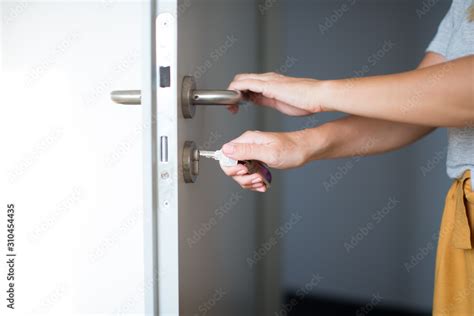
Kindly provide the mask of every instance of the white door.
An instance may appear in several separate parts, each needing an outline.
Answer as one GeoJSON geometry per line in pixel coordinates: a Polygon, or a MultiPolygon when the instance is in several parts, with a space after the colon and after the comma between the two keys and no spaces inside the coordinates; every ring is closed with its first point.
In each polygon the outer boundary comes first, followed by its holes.
{"type": "Polygon", "coordinates": [[[236,73],[258,71],[257,8],[255,0],[213,0],[197,1],[159,0],[157,7],[156,32],[156,99],[157,132],[155,136],[157,153],[158,221],[158,304],[161,315],[232,315],[252,315],[256,313],[257,291],[257,270],[247,260],[257,246],[257,232],[256,221],[257,211],[256,194],[244,191],[224,175],[216,161],[201,158],[199,162],[199,173],[195,183],[185,183],[183,171],[183,147],[186,142],[193,141],[199,149],[215,150],[247,129],[255,128],[257,120],[255,112],[249,107],[243,108],[239,116],[232,115],[222,106],[198,106],[193,118],[183,118],[182,107],[183,77],[194,76],[197,89],[225,89],[236,73]],[[167,86],[168,70],[171,81],[167,86]],[[163,153],[165,147],[168,154],[163,153]]]}
{"type": "Polygon", "coordinates": [[[144,313],[145,309],[143,190],[143,125],[141,107],[115,105],[110,99],[110,91],[123,87],[140,89],[142,77],[142,36],[144,8],[142,3],[117,1],[1,1],[1,97],[0,116],[2,120],[0,131],[1,156],[0,161],[0,230],[1,250],[0,315],[30,315],[49,314],[66,315],[144,313]],[[7,204],[14,206],[13,250],[6,251],[7,204]],[[3,263],[6,253],[16,254],[13,270],[14,278],[9,283],[5,278],[11,267],[3,263]],[[10,287],[12,282],[14,309],[7,307],[6,292],[10,287]]]}

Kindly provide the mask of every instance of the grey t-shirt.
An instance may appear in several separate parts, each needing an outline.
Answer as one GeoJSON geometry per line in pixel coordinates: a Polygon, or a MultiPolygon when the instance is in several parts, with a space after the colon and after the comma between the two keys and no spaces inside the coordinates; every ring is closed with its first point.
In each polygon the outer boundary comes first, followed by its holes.
{"type": "MultiPolygon", "coordinates": [[[[469,16],[468,9],[473,4],[473,0],[453,0],[451,7],[439,27],[436,35],[426,51],[434,52],[443,55],[446,59],[451,60],[465,56],[474,54],[474,22],[469,22],[469,16]]],[[[472,177],[474,177],[474,122],[466,121],[465,127],[461,128],[448,128],[448,135],[447,173],[450,178],[459,178],[467,170],[471,170],[472,177]]],[[[473,82],[473,77],[464,78],[473,82]]]]}

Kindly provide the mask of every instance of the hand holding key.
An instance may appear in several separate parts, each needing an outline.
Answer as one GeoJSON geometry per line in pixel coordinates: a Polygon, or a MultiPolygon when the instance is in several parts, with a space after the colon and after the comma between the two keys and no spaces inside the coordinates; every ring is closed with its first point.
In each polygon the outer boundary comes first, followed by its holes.
{"type": "MultiPolygon", "coordinates": [[[[309,158],[308,148],[304,130],[294,132],[284,133],[280,133],[253,131],[247,131],[237,138],[224,145],[222,149],[222,154],[229,158],[239,161],[260,161],[272,168],[283,169],[293,168],[303,165],[309,158]]],[[[240,184],[243,188],[261,192],[265,192],[267,189],[264,184],[264,176],[260,173],[254,173],[254,170],[249,170],[248,166],[240,164],[232,166],[221,166],[223,170],[227,175],[232,176],[234,180],[240,184]]]]}
{"type": "Polygon", "coordinates": [[[221,167],[224,168],[229,168],[241,165],[245,167],[240,169],[242,174],[247,173],[256,179],[254,185],[255,189],[265,188],[269,190],[272,178],[270,171],[263,163],[255,160],[251,160],[239,161],[229,158],[223,154],[221,150],[213,151],[204,151],[200,150],[199,155],[204,157],[213,159],[218,160],[221,167]]]}

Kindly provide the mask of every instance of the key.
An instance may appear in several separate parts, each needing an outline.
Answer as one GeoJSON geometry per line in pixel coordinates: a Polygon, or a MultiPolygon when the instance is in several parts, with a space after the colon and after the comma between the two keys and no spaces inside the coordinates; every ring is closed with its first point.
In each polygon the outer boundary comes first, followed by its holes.
{"type": "Polygon", "coordinates": [[[234,166],[238,164],[238,161],[232,159],[227,157],[223,154],[221,150],[213,151],[204,151],[200,150],[199,152],[200,156],[213,159],[218,160],[221,166],[228,167],[234,166]]]}

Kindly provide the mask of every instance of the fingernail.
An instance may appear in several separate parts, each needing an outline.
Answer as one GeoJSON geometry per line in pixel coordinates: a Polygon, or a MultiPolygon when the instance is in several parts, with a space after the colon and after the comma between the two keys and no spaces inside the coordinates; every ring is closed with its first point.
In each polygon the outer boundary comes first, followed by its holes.
{"type": "Polygon", "coordinates": [[[250,183],[254,184],[262,182],[262,179],[261,178],[257,178],[251,181],[253,182],[250,183]]]}
{"type": "Polygon", "coordinates": [[[266,191],[266,187],[262,187],[255,190],[259,191],[257,192],[262,192],[262,193],[266,191]]]}
{"type": "Polygon", "coordinates": [[[244,175],[248,172],[245,170],[241,170],[237,172],[237,175],[244,175]]]}
{"type": "Polygon", "coordinates": [[[223,146],[222,151],[226,154],[231,154],[235,152],[235,146],[232,144],[228,143],[223,146]]]}

